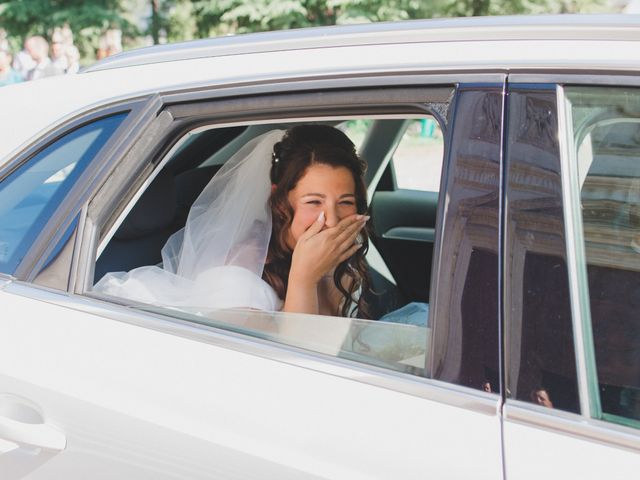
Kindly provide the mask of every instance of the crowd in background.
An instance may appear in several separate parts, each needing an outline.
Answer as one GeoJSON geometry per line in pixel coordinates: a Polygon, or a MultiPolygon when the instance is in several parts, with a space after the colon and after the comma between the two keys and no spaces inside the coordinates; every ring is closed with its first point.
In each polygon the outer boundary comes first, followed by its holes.
{"type": "MultiPolygon", "coordinates": [[[[67,25],[55,28],[50,37],[50,42],[43,36],[35,35],[25,38],[23,49],[13,55],[5,36],[0,30],[0,87],[11,84],[26,81],[30,81],[58,75],[78,73],[80,66],[80,52],[74,44],[73,34],[70,28],[67,25]]],[[[120,30],[109,30],[101,37],[96,56],[98,60],[122,51],[122,39],[120,30]]]]}

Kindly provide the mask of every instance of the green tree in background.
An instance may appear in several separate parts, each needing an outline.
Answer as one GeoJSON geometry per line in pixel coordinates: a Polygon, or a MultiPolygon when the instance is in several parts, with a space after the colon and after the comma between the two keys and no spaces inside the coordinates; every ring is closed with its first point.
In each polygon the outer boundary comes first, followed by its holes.
{"type": "Polygon", "coordinates": [[[28,35],[41,35],[48,38],[54,28],[68,23],[75,35],[74,41],[81,51],[85,53],[97,47],[97,38],[105,29],[115,26],[130,34],[136,34],[135,27],[122,16],[124,12],[120,0],[93,0],[89,1],[77,0],[0,0],[0,26],[10,33],[13,38],[22,40],[28,35]]]}
{"type": "Polygon", "coordinates": [[[239,33],[325,25],[442,17],[538,13],[557,13],[589,11],[596,7],[605,5],[606,0],[408,0],[193,0],[192,5],[192,12],[195,23],[196,36],[203,37],[224,33],[239,33]]]}
{"type": "Polygon", "coordinates": [[[194,0],[193,7],[199,36],[207,36],[214,32],[219,32],[226,29],[239,32],[261,31],[324,25],[431,17],[437,12],[442,0],[427,2],[419,0],[194,0]]]}

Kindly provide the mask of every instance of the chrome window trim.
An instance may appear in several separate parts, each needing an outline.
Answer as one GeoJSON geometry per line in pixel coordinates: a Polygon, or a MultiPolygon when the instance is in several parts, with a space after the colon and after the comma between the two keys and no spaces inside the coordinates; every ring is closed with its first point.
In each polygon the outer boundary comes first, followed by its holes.
{"type": "Polygon", "coordinates": [[[503,418],[505,422],[511,422],[530,427],[539,428],[555,433],[574,436],[584,440],[596,442],[611,446],[626,448],[640,454],[640,436],[635,429],[555,409],[550,409],[523,401],[510,400],[503,406],[503,418]]]}
{"type": "Polygon", "coordinates": [[[150,312],[144,312],[127,306],[101,300],[98,295],[84,296],[74,295],[23,282],[14,282],[5,287],[6,292],[116,321],[208,344],[214,346],[350,380],[429,400],[489,416],[499,416],[500,398],[498,394],[485,392],[440,381],[410,375],[356,362],[351,360],[334,357],[233,332],[150,312]]]}
{"type": "Polygon", "coordinates": [[[599,393],[596,385],[588,379],[597,377],[594,342],[591,327],[591,320],[586,267],[586,255],[582,236],[583,228],[581,210],[578,164],[575,154],[573,138],[573,125],[570,105],[564,94],[564,89],[560,86],[556,86],[557,97],[558,135],[561,176],[567,264],[573,332],[580,411],[583,416],[593,416],[599,412],[599,393]]]}

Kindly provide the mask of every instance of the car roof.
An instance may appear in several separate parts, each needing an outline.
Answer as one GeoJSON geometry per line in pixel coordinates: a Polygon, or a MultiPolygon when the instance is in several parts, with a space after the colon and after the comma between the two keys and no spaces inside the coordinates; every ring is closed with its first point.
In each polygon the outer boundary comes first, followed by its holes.
{"type": "Polygon", "coordinates": [[[316,28],[244,35],[153,47],[125,53],[104,60],[80,74],[59,76],[0,88],[0,103],[3,107],[3,123],[0,127],[0,164],[4,163],[27,144],[58,125],[84,112],[107,104],[140,96],[230,85],[245,85],[257,82],[275,82],[285,79],[300,80],[395,73],[517,72],[582,71],[630,71],[636,74],[639,70],[640,15],[618,16],[558,16],[465,18],[316,28]]]}
{"type": "Polygon", "coordinates": [[[85,71],[96,71],[129,66],[190,59],[275,51],[402,43],[425,42],[474,42],[526,40],[640,40],[640,19],[634,15],[537,15],[528,16],[472,17],[420,20],[306,28],[229,36],[141,48],[106,58],[85,71]]]}

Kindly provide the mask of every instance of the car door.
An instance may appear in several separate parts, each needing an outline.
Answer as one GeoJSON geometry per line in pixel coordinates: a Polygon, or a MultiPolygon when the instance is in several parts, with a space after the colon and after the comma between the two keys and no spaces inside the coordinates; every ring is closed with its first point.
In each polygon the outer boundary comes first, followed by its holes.
{"type": "Polygon", "coordinates": [[[24,258],[4,279],[0,292],[2,333],[0,342],[0,438],[5,441],[0,461],[4,478],[419,478],[500,478],[502,474],[498,350],[498,229],[502,86],[500,76],[494,82],[457,89],[450,81],[446,98],[454,98],[446,133],[452,146],[446,156],[443,185],[450,203],[439,202],[433,272],[422,265],[422,274],[435,279],[428,325],[417,326],[343,318],[240,311],[220,312],[210,317],[91,295],[93,267],[102,237],[107,239],[159,170],[166,149],[196,116],[218,125],[248,118],[307,121],[309,117],[339,117],[359,111],[390,112],[424,110],[432,96],[442,101],[442,77],[435,88],[401,89],[394,77],[384,80],[395,89],[380,87],[377,77],[372,89],[327,90],[319,80],[310,93],[261,98],[255,91],[251,103],[236,100],[203,102],[204,93],[194,92],[174,108],[168,95],[153,113],[153,119],[122,152],[110,150],[103,183],[94,186],[89,199],[79,201],[71,221],[40,254],[29,249],[24,258]],[[393,339],[394,358],[372,348],[377,338],[393,339]]]}
{"type": "Polygon", "coordinates": [[[596,75],[587,79],[567,76],[561,86],[539,75],[534,83],[514,75],[510,78],[507,135],[508,169],[506,241],[506,359],[507,397],[504,409],[504,442],[506,477],[510,479],[569,476],[583,478],[626,478],[640,468],[639,391],[640,341],[638,315],[638,253],[634,247],[638,232],[636,206],[638,202],[640,90],[636,87],[603,85],[596,75]]]}

